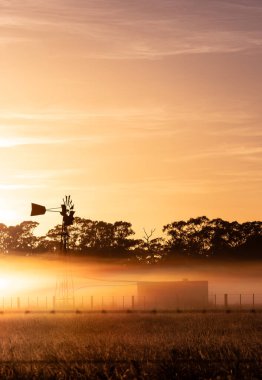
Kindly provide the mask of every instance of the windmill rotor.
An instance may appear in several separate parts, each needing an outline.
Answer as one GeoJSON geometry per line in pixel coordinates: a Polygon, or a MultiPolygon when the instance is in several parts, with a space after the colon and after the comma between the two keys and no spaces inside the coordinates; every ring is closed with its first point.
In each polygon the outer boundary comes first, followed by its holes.
{"type": "Polygon", "coordinates": [[[73,224],[74,216],[75,212],[74,209],[74,205],[71,199],[70,194],[69,196],[65,196],[65,198],[63,198],[63,204],[61,204],[61,210],[63,210],[59,213],[63,216],[63,223],[65,226],[69,226],[73,224]]]}

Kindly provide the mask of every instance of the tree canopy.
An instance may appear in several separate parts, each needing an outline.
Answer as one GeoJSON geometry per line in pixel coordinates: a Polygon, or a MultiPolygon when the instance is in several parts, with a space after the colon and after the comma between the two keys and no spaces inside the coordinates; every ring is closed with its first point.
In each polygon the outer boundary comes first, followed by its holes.
{"type": "MultiPolygon", "coordinates": [[[[135,233],[130,222],[118,221],[111,223],[76,217],[72,226],[69,227],[69,252],[79,254],[109,258],[120,258],[150,264],[165,262],[182,257],[188,258],[219,259],[260,259],[262,250],[262,222],[256,221],[241,223],[235,221],[229,222],[219,218],[215,219],[210,219],[204,216],[192,218],[187,221],[175,221],[162,227],[164,236],[158,237],[154,235],[154,228],[149,234],[144,228],[144,236],[140,240],[134,237],[135,233]]],[[[31,221],[25,221],[15,226],[7,226],[1,222],[0,227],[0,252],[5,253],[13,251],[36,254],[42,252],[59,251],[61,235],[61,225],[56,225],[43,236],[35,236],[34,231],[39,223],[31,221]]]]}

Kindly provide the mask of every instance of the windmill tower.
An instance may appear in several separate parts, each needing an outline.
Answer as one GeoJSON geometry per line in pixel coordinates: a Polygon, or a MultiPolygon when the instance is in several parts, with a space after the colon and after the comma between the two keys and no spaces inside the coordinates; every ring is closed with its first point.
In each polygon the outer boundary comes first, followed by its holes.
{"type": "Polygon", "coordinates": [[[61,235],[60,249],[61,251],[66,253],[68,248],[68,241],[69,235],[68,230],[68,226],[72,225],[73,223],[75,211],[74,210],[74,205],[71,199],[71,195],[65,197],[63,200],[63,204],[61,204],[61,210],[63,210],[59,213],[63,216],[62,228],[61,235]]]}
{"type": "Polygon", "coordinates": [[[31,216],[43,215],[47,212],[59,212],[62,216],[62,224],[60,236],[60,250],[65,256],[65,267],[63,271],[58,274],[56,284],[55,290],[54,307],[64,308],[62,309],[74,308],[75,304],[74,285],[72,273],[69,269],[68,256],[68,246],[69,234],[68,227],[73,224],[75,211],[74,210],[74,205],[70,195],[63,198],[63,202],[60,207],[52,208],[48,208],[48,209],[44,206],[38,204],[32,203],[31,216]]]}

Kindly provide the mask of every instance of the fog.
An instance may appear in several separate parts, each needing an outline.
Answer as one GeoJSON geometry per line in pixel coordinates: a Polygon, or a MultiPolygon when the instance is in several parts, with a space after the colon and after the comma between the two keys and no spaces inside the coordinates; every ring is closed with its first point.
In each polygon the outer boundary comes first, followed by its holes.
{"type": "Polygon", "coordinates": [[[261,276],[262,262],[247,262],[243,263],[229,262],[212,263],[191,261],[176,263],[167,267],[157,266],[127,265],[120,260],[108,262],[92,259],[60,256],[51,255],[29,256],[6,255],[0,257],[0,297],[51,297],[56,295],[59,287],[65,281],[76,297],[80,298],[93,296],[96,301],[101,303],[101,296],[105,300],[111,297],[123,297],[127,299],[136,294],[136,281],[180,281],[185,279],[189,280],[206,280],[209,284],[209,294],[211,298],[215,293],[219,297],[226,293],[233,295],[241,294],[246,295],[255,294],[260,297],[262,293],[262,281],[261,276]]]}

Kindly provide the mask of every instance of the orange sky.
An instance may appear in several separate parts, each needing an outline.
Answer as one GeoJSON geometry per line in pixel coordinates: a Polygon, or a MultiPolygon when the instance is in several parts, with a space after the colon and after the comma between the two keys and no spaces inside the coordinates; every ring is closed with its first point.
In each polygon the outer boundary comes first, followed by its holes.
{"type": "Polygon", "coordinates": [[[25,220],[38,220],[41,224],[41,233],[61,221],[59,215],[51,214],[36,218],[30,218],[30,202],[36,202],[51,207],[59,206],[63,195],[72,194],[78,216],[111,222],[118,220],[130,221],[139,236],[144,226],[148,230],[156,227],[159,235],[163,225],[175,220],[203,215],[241,221],[261,219],[261,182],[262,130],[261,126],[262,60],[262,5],[260,0],[179,0],[175,1],[159,0],[44,0],[0,0],[0,152],[1,156],[0,203],[0,221],[9,225],[25,220]]]}

